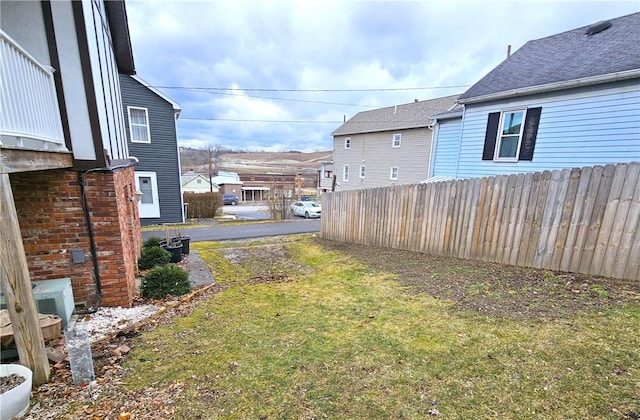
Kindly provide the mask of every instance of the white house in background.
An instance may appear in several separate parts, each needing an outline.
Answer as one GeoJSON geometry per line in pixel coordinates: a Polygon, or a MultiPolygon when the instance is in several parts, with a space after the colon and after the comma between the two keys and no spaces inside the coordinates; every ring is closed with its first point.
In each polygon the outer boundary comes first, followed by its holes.
{"type": "Polygon", "coordinates": [[[200,174],[192,173],[188,173],[181,176],[182,189],[184,193],[200,193],[215,192],[219,192],[219,187],[216,183],[211,184],[207,176],[200,174]]]}
{"type": "Polygon", "coordinates": [[[335,174],[334,173],[334,166],[333,161],[320,161],[320,167],[318,170],[318,183],[317,181],[318,188],[317,195],[319,196],[326,192],[332,191],[333,182],[335,174]]]}
{"type": "Polygon", "coordinates": [[[640,12],[528,42],[460,96],[458,102],[463,108],[435,116],[436,132],[431,177],[468,178],[636,161],[640,161],[640,12]]]}

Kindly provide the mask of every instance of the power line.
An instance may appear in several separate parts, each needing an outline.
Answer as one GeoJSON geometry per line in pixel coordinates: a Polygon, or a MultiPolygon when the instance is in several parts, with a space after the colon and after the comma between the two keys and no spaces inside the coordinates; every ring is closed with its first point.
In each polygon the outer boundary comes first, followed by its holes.
{"type": "Polygon", "coordinates": [[[312,124],[310,123],[327,124],[342,124],[342,121],[325,121],[303,120],[269,120],[247,119],[240,119],[218,118],[207,118],[187,117],[183,118],[181,116],[179,120],[211,121],[239,122],[245,122],[268,123],[305,123],[312,124]]]}
{"type": "Polygon", "coordinates": [[[342,106],[349,106],[369,108],[377,108],[377,106],[367,105],[354,104],[340,103],[308,100],[288,98],[281,98],[264,96],[256,95],[246,95],[235,93],[231,93],[215,91],[211,91],[198,89],[187,89],[193,91],[197,91],[210,94],[224,95],[240,97],[265,99],[285,101],[298,102],[318,104],[335,105],[342,106]]]}
{"type": "Polygon", "coordinates": [[[154,86],[155,88],[168,89],[193,90],[210,91],[236,91],[259,92],[372,92],[395,91],[402,91],[425,90],[438,89],[465,88],[472,85],[450,85],[448,86],[438,86],[416,87],[394,88],[379,88],[357,89],[284,89],[262,88],[235,88],[213,87],[197,87],[175,86],[154,86]]]}

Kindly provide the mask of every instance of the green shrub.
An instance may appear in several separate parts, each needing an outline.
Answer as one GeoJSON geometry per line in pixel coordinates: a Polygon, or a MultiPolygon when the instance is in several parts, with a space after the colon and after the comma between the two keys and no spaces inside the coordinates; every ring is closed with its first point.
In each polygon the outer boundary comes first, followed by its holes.
{"type": "Polygon", "coordinates": [[[180,267],[172,264],[166,264],[152,269],[143,277],[141,292],[144,298],[162,299],[168,295],[179,296],[186,294],[191,290],[187,272],[180,267]]]}
{"type": "Polygon", "coordinates": [[[161,247],[157,246],[158,247],[146,247],[142,249],[142,252],[138,262],[139,269],[143,270],[150,269],[157,266],[167,264],[171,261],[171,253],[161,247]]]}
{"type": "Polygon", "coordinates": [[[159,247],[160,246],[160,242],[162,239],[163,238],[155,237],[149,237],[143,244],[143,248],[159,247]]]}
{"type": "Polygon", "coordinates": [[[187,218],[214,218],[219,208],[223,207],[222,193],[210,193],[183,193],[183,202],[188,203],[187,210],[187,218]]]}

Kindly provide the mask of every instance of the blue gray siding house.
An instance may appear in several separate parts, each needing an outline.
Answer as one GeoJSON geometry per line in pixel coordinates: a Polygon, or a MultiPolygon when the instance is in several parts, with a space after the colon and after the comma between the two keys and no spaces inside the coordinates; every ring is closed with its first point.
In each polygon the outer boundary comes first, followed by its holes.
{"type": "Polygon", "coordinates": [[[430,177],[468,178],[625,162],[640,161],[640,12],[528,42],[460,96],[458,102],[463,108],[454,112],[436,115],[435,153],[430,177]]]}
{"type": "Polygon", "coordinates": [[[177,122],[181,109],[179,105],[138,77],[120,74],[120,78],[129,151],[139,159],[135,172],[136,184],[140,198],[139,209],[141,226],[166,223],[184,223],[182,191],[180,172],[179,152],[177,142],[177,122]]]}

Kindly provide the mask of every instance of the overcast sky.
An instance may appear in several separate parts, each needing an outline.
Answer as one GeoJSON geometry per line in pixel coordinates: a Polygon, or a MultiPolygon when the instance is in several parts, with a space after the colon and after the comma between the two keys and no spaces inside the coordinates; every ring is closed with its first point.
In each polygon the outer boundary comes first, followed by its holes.
{"type": "Polygon", "coordinates": [[[526,42],[612,18],[640,11],[639,0],[621,1],[394,1],[303,0],[295,1],[205,1],[127,0],[127,9],[137,75],[182,105],[182,112],[178,125],[180,146],[204,148],[208,145],[219,145],[234,149],[278,151],[296,150],[309,151],[332,149],[332,131],[357,112],[464,92],[505,58],[508,44],[514,52],[526,42]]]}

